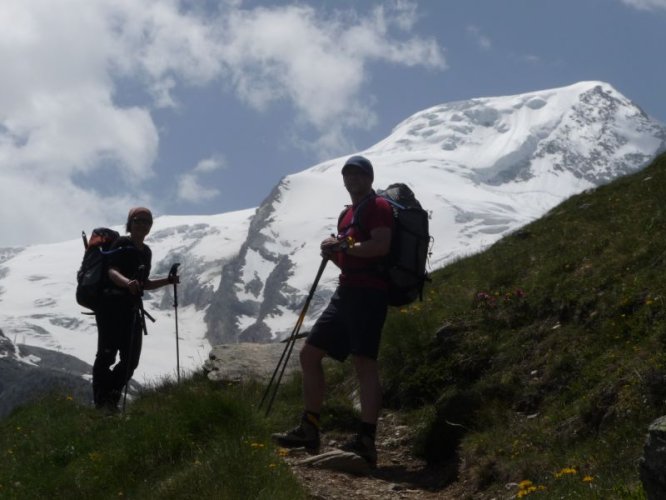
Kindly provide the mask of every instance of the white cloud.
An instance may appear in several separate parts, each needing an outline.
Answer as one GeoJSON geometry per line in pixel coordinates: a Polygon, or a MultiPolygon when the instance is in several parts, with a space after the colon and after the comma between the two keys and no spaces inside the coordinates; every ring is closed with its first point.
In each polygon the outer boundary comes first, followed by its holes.
{"type": "Polygon", "coordinates": [[[472,37],[480,48],[484,50],[488,50],[492,48],[492,41],[485,35],[484,35],[479,27],[474,25],[469,25],[466,29],[467,33],[472,37]]]}
{"type": "Polygon", "coordinates": [[[22,244],[32,241],[50,241],[72,237],[94,220],[98,224],[115,222],[111,212],[121,207],[122,214],[138,190],[120,186],[116,195],[109,197],[87,192],[73,183],[72,179],[80,174],[89,175],[102,168],[116,168],[129,187],[150,176],[158,145],[158,134],[148,109],[136,106],[119,106],[114,103],[114,87],[110,69],[116,56],[116,45],[105,15],[104,3],[81,0],[62,1],[60,6],[35,0],[4,0],[0,4],[0,63],[2,67],[0,82],[0,197],[3,214],[21,214],[18,220],[4,215],[0,224],[0,244],[22,244]]]}
{"type": "Polygon", "coordinates": [[[647,10],[666,9],[666,0],[622,0],[623,3],[631,7],[641,10],[647,10]]]}
{"type": "Polygon", "coordinates": [[[150,198],[129,196],[103,197],[95,193],[83,191],[65,178],[57,179],[43,179],[0,170],[0,211],[3,215],[0,224],[2,232],[1,246],[21,245],[33,242],[63,241],[77,238],[83,229],[89,235],[94,227],[122,224],[129,206],[152,205],[150,198]]]}
{"type": "Polygon", "coordinates": [[[207,188],[202,185],[197,175],[190,173],[179,176],[178,191],[178,198],[181,200],[192,203],[199,203],[214,198],[219,195],[220,191],[215,188],[207,188]]]}
{"type": "Polygon", "coordinates": [[[536,55],[532,54],[527,54],[521,57],[526,62],[533,64],[536,64],[542,62],[542,58],[536,55]]]}
{"type": "Polygon", "coordinates": [[[343,131],[352,128],[366,128],[374,123],[375,117],[371,107],[361,100],[361,91],[369,76],[367,66],[370,62],[381,61],[410,66],[420,65],[431,68],[444,69],[446,65],[442,51],[434,40],[415,37],[400,39],[392,37],[393,31],[411,27],[413,20],[414,3],[397,1],[395,8],[377,7],[368,18],[361,18],[352,12],[339,13],[335,16],[323,17],[314,8],[303,5],[247,10],[233,10],[225,19],[220,45],[221,57],[229,71],[235,88],[241,98],[257,109],[265,109],[274,101],[289,100],[298,111],[302,121],[316,128],[324,139],[337,133],[330,129],[341,126],[343,131]]]}
{"type": "Polygon", "coordinates": [[[200,178],[206,174],[213,172],[225,167],[226,163],[221,155],[216,155],[202,160],[189,172],[178,177],[178,186],[177,195],[179,200],[191,203],[201,203],[217,197],[220,193],[218,189],[204,186],[200,178]]]}
{"type": "MultiPolygon", "coordinates": [[[[222,1],[214,12],[187,0],[1,0],[0,5],[0,176],[0,197],[22,214],[23,228],[15,231],[5,216],[0,223],[0,245],[50,239],[54,231],[44,230],[44,199],[61,220],[90,220],[103,214],[82,208],[71,200],[92,200],[76,181],[112,168],[121,184],[103,200],[105,207],[118,207],[131,199],[146,199],[141,183],[152,176],[159,149],[159,132],[151,115],[156,108],[179,106],[178,93],[182,87],[219,84],[256,109],[265,110],[275,102],[288,101],[297,113],[296,124],[320,137],[315,142],[323,155],[341,152],[351,129],[371,127],[376,121],[371,100],[361,98],[372,61],[440,69],[446,68],[443,52],[435,40],[412,35],[417,3],[401,0],[376,8],[364,18],[353,11],[325,13],[303,5],[246,8],[239,0],[222,1]],[[152,102],[123,99],[121,82],[150,94],[152,102]]],[[[216,197],[216,191],[198,186],[200,170],[183,175],[181,198],[195,200],[191,192],[198,190],[198,199],[216,197]]]]}
{"type": "Polygon", "coordinates": [[[197,173],[207,173],[219,170],[220,169],[226,167],[226,162],[221,155],[214,155],[209,158],[203,159],[194,167],[193,171],[197,173]]]}

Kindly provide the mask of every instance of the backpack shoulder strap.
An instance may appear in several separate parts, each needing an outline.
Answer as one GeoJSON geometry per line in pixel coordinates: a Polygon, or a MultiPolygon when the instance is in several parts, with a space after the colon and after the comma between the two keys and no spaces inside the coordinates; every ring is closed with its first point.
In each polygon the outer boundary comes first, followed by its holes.
{"type": "Polygon", "coordinates": [[[367,234],[366,230],[362,222],[362,215],[364,211],[365,207],[370,201],[375,199],[378,195],[373,191],[363,199],[359,203],[354,212],[350,226],[354,226],[358,227],[361,232],[367,234]]]}
{"type": "Polygon", "coordinates": [[[340,225],[347,212],[351,209],[351,205],[345,205],[345,207],[339,214],[337,223],[336,230],[340,228],[340,225]]]}
{"type": "Polygon", "coordinates": [[[129,237],[121,236],[114,242],[108,250],[104,250],[100,248],[100,252],[105,256],[110,256],[116,254],[122,253],[127,251],[132,252],[139,252],[139,249],[136,248],[129,237]]]}

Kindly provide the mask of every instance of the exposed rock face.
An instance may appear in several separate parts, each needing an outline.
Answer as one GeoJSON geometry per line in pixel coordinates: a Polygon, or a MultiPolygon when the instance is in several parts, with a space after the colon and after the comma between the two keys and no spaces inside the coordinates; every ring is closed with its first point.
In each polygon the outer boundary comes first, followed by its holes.
{"type": "Polygon", "coordinates": [[[661,500],[666,499],[666,416],[662,416],[650,425],[647,439],[645,444],[643,456],[640,461],[640,477],[648,500],[661,500]]]}
{"type": "MultiPolygon", "coordinates": [[[[375,169],[375,187],[381,189],[394,182],[407,182],[431,215],[430,231],[434,239],[430,261],[432,271],[463,255],[473,254],[539,217],[567,197],[642,168],[666,147],[666,128],[604,82],[583,82],[567,87],[512,96],[481,98],[442,104],[417,113],[396,126],[388,137],[361,153],[370,157],[375,169]]],[[[258,208],[207,216],[163,216],[158,218],[148,241],[154,251],[152,275],[165,275],[175,261],[180,263],[181,280],[178,286],[182,367],[187,370],[198,370],[211,345],[275,341],[286,337],[296,323],[321,261],[319,243],[336,230],[337,216],[350,199],[342,184],[340,170],[347,154],[284,177],[258,208]]],[[[35,345],[90,361],[98,343],[94,320],[84,318],[74,299],[76,282],[74,278],[83,254],[80,238],[58,243],[17,248],[0,248],[0,324],[14,344],[35,345]]],[[[136,377],[151,380],[174,374],[154,335],[149,336],[136,377]]],[[[307,330],[324,309],[338,282],[338,269],[331,263],[322,275],[302,322],[307,330]]],[[[146,294],[145,306],[159,321],[152,330],[172,332],[174,316],[171,286],[146,294]]]]}
{"type": "MultiPolygon", "coordinates": [[[[477,252],[510,232],[539,217],[567,197],[642,168],[666,147],[666,129],[609,85],[602,82],[581,82],[573,86],[513,96],[482,98],[443,104],[417,113],[397,126],[387,138],[361,153],[372,159],[375,170],[375,187],[382,188],[393,182],[407,182],[426,209],[432,212],[430,230],[435,242],[430,262],[435,269],[460,255],[477,252]]],[[[338,157],[282,179],[257,210],[239,253],[225,264],[222,283],[216,291],[205,317],[210,344],[267,341],[284,338],[294,322],[319,260],[319,242],[336,229],[337,214],[349,200],[341,185],[340,169],[345,158],[338,157]]],[[[312,324],[332,294],[337,281],[331,269],[320,284],[304,324],[312,324]]]]}
{"type": "MultiPolygon", "coordinates": [[[[209,358],[204,364],[204,370],[208,373],[208,378],[214,381],[234,383],[249,380],[269,381],[285,349],[286,343],[273,343],[265,344],[245,342],[236,344],[226,344],[215,346],[210,353],[209,358]]],[[[292,351],[285,372],[285,378],[299,368],[298,354],[302,345],[303,339],[296,341],[292,351]]]]}

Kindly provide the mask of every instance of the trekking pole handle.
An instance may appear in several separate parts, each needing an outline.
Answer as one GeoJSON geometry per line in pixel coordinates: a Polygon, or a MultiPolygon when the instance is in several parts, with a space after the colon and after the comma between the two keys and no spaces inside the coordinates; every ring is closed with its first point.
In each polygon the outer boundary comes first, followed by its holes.
{"type": "MultiPolygon", "coordinates": [[[[180,267],[180,263],[174,263],[170,269],[168,276],[169,281],[172,282],[172,277],[173,279],[176,275],[177,277],[178,269],[179,265],[180,267]]],[[[175,281],[173,284],[175,285],[175,281]]]]}
{"type": "Polygon", "coordinates": [[[168,275],[168,280],[173,284],[174,292],[174,307],[178,307],[177,290],[177,284],[175,279],[173,279],[177,276],[178,270],[179,265],[180,267],[180,263],[174,263],[171,268],[168,275]]]}

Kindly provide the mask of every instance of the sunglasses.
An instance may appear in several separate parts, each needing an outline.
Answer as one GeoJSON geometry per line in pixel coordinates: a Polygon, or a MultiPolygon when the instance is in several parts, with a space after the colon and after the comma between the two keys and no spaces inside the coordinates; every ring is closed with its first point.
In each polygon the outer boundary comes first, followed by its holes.
{"type": "Polygon", "coordinates": [[[133,218],[131,222],[136,223],[144,225],[152,225],[152,221],[151,219],[143,218],[133,218]]]}

